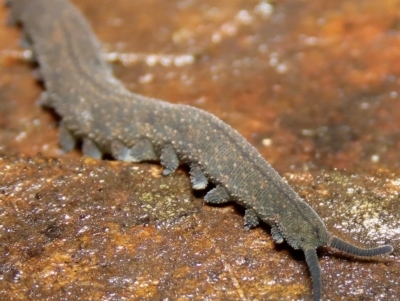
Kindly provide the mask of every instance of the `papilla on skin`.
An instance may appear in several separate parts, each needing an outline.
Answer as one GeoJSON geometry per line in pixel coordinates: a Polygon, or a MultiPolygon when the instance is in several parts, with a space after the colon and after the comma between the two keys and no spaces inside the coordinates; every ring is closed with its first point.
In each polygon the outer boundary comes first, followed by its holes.
{"type": "Polygon", "coordinates": [[[314,301],[321,300],[321,273],[316,251],[319,246],[329,246],[357,256],[374,256],[392,252],[393,248],[389,245],[368,249],[360,248],[329,234],[323,222],[313,209],[298,196],[293,190],[246,140],[232,128],[210,113],[188,106],[171,104],[130,92],[114,77],[110,68],[101,57],[100,44],[84,17],[72,4],[65,0],[9,0],[5,2],[10,8],[10,23],[22,25],[26,44],[30,47],[39,66],[45,88],[41,100],[43,105],[53,108],[62,120],[60,127],[60,144],[66,151],[74,148],[77,140],[81,140],[84,155],[99,158],[104,154],[111,154],[115,159],[134,162],[159,160],[164,169],[164,176],[174,172],[180,164],[189,164],[191,181],[194,189],[206,189],[209,181],[216,186],[205,195],[205,202],[217,204],[233,201],[245,207],[245,225],[247,229],[258,225],[260,220],[271,226],[272,237],[277,244],[285,240],[295,249],[303,250],[312,277],[314,301]]]}

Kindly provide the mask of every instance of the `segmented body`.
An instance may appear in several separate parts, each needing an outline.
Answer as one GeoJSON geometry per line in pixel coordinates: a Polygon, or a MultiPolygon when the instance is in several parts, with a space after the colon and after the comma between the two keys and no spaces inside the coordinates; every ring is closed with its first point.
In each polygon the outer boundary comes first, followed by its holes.
{"type": "MultiPolygon", "coordinates": [[[[236,201],[245,206],[254,209],[263,220],[276,223],[282,222],[282,211],[301,210],[297,203],[302,201],[289,185],[282,179],[253,146],[232,128],[211,114],[193,107],[184,105],[174,105],[132,93],[113,77],[110,68],[101,58],[100,44],[77,9],[67,2],[60,0],[16,0],[13,11],[24,26],[24,32],[31,41],[34,54],[39,64],[46,90],[46,104],[54,108],[62,119],[63,132],[68,133],[90,145],[86,153],[95,157],[105,153],[113,153],[113,143],[119,143],[129,149],[145,138],[149,140],[156,156],[162,156],[164,149],[172,145],[172,150],[166,153],[161,163],[173,171],[176,167],[170,159],[175,151],[180,162],[195,165],[203,172],[207,179],[224,188],[230,200],[236,201]]],[[[61,142],[68,148],[72,147],[64,141],[69,139],[61,136],[61,142]]],[[[130,160],[129,156],[122,159],[130,160]]]]}
{"type": "Polygon", "coordinates": [[[273,238],[278,243],[286,239],[292,247],[303,250],[313,278],[315,301],[320,299],[320,271],[315,250],[318,246],[332,245],[346,251],[367,256],[388,253],[393,249],[389,246],[372,249],[369,253],[362,253],[362,249],[344,244],[338,239],[329,235],[322,221],[310,206],[306,204],[247,141],[232,128],[211,114],[193,107],[182,105],[174,105],[130,92],[113,76],[110,67],[101,59],[100,44],[82,15],[75,7],[65,0],[10,0],[6,2],[11,8],[11,20],[17,23],[22,23],[24,32],[40,68],[46,90],[42,102],[56,111],[63,120],[60,127],[61,145],[67,150],[73,148],[77,139],[83,140],[83,154],[99,158],[107,152],[119,160],[134,161],[161,160],[166,175],[174,171],[181,162],[191,167],[191,179],[194,189],[205,189],[209,180],[217,186],[204,197],[206,201],[212,203],[236,202],[246,207],[245,223],[247,228],[255,226],[261,220],[271,225],[273,238]]]}

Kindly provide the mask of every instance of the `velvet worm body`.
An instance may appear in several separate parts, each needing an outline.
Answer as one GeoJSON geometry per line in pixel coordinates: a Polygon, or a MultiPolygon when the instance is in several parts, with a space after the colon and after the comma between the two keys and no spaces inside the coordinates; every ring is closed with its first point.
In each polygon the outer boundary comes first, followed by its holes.
{"type": "Polygon", "coordinates": [[[362,256],[374,256],[391,252],[393,248],[387,245],[371,249],[359,248],[329,234],[323,222],[314,210],[297,195],[293,190],[246,140],[232,128],[210,113],[188,106],[171,104],[130,92],[113,76],[110,68],[101,57],[100,44],[84,17],[72,4],[65,0],[9,0],[5,3],[11,8],[10,22],[22,25],[24,36],[38,63],[45,87],[41,100],[43,104],[54,109],[62,120],[60,127],[60,144],[66,150],[74,149],[76,140],[81,140],[84,155],[99,158],[104,154],[111,154],[115,159],[136,162],[158,160],[164,168],[164,176],[174,172],[181,163],[189,165],[193,189],[205,189],[210,181],[216,186],[206,194],[205,201],[213,204],[234,201],[245,207],[245,228],[255,227],[261,220],[271,226],[272,236],[276,243],[286,242],[295,249],[303,250],[312,277],[314,300],[321,300],[321,273],[316,251],[319,246],[330,246],[351,254],[362,256]]]}

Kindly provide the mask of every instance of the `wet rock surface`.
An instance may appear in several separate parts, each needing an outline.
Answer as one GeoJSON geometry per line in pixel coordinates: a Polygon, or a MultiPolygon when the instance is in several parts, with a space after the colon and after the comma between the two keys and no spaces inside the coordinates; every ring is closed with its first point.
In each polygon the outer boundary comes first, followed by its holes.
{"type": "MultiPolygon", "coordinates": [[[[214,207],[204,206],[201,199],[192,196],[186,173],[179,172],[169,177],[162,177],[159,166],[145,164],[137,165],[87,159],[52,159],[2,155],[0,159],[0,214],[1,218],[0,237],[0,295],[6,300],[43,299],[55,300],[66,299],[100,299],[161,300],[166,299],[289,300],[310,298],[310,280],[303,256],[286,245],[275,246],[265,226],[246,232],[243,228],[242,209],[235,206],[214,207]]],[[[397,188],[400,175],[385,173],[375,176],[371,185],[371,176],[354,176],[338,172],[326,173],[306,173],[286,174],[296,190],[300,192],[321,215],[331,232],[356,244],[367,247],[390,242],[395,248],[395,254],[374,260],[358,259],[327,248],[320,251],[320,259],[324,277],[324,296],[330,300],[357,300],[361,298],[380,300],[396,300],[397,294],[399,264],[396,259],[399,248],[399,226],[397,188]]]]}
{"type": "MultiPolygon", "coordinates": [[[[400,44],[398,18],[399,1],[337,1],[330,3],[318,1],[278,1],[272,4],[265,1],[139,1],[123,0],[116,2],[74,1],[85,14],[102,41],[109,58],[119,61],[115,66],[115,73],[133,91],[172,102],[190,104],[211,112],[238,129],[318,212],[332,233],[357,245],[368,247],[388,243],[395,247],[394,254],[373,260],[355,258],[327,248],[319,251],[324,282],[323,295],[325,300],[399,300],[399,173],[399,132],[400,44]]],[[[234,205],[218,207],[203,205],[202,195],[193,195],[185,170],[166,178],[160,177],[160,166],[83,159],[78,151],[62,154],[57,143],[57,117],[34,104],[42,89],[34,80],[31,66],[19,60],[27,54],[17,47],[20,31],[2,26],[0,30],[0,181],[0,300],[44,300],[311,300],[311,282],[303,256],[286,245],[275,246],[266,226],[246,232],[243,228],[243,209],[234,205]]],[[[0,19],[5,19],[7,11],[1,8],[0,19]]]]}

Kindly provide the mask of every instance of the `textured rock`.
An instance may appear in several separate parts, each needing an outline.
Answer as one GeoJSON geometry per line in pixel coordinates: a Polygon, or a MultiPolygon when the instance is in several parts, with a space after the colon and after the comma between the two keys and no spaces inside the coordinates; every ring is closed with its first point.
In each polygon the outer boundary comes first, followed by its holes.
{"type": "MultiPolygon", "coordinates": [[[[397,17],[399,1],[283,1],[277,2],[269,16],[266,2],[257,0],[173,2],[120,0],[118,4],[108,1],[87,0],[76,2],[86,15],[108,51],[115,51],[126,60],[115,68],[116,74],[134,91],[173,102],[195,105],[215,114],[238,130],[255,145],[269,162],[286,176],[292,185],[321,215],[330,231],[341,237],[364,246],[390,242],[395,248],[393,255],[374,261],[359,260],[328,250],[319,251],[324,281],[323,296],[328,300],[398,300],[399,203],[398,199],[399,133],[400,48],[397,17]],[[297,170],[321,170],[337,167],[351,172],[301,172],[297,170]],[[171,57],[180,59],[195,58],[187,65],[171,63],[171,57]]],[[[285,300],[308,300],[311,296],[311,283],[303,257],[286,246],[275,246],[267,228],[243,231],[242,209],[230,206],[216,207],[207,206],[193,197],[187,174],[181,173],[167,179],[159,178],[159,167],[83,160],[77,152],[61,155],[57,142],[58,129],[55,116],[33,104],[43,89],[35,83],[30,66],[15,59],[27,55],[16,46],[20,32],[16,29],[0,27],[0,149],[7,154],[1,161],[0,192],[1,211],[0,298],[6,300],[78,298],[112,299],[285,300]],[[31,164],[25,157],[9,155],[16,152],[32,156],[31,164]],[[62,155],[68,159],[45,159],[62,155]],[[38,187],[46,192],[38,195],[38,187]]],[[[5,20],[6,10],[0,9],[0,18],[5,20]]]]}

